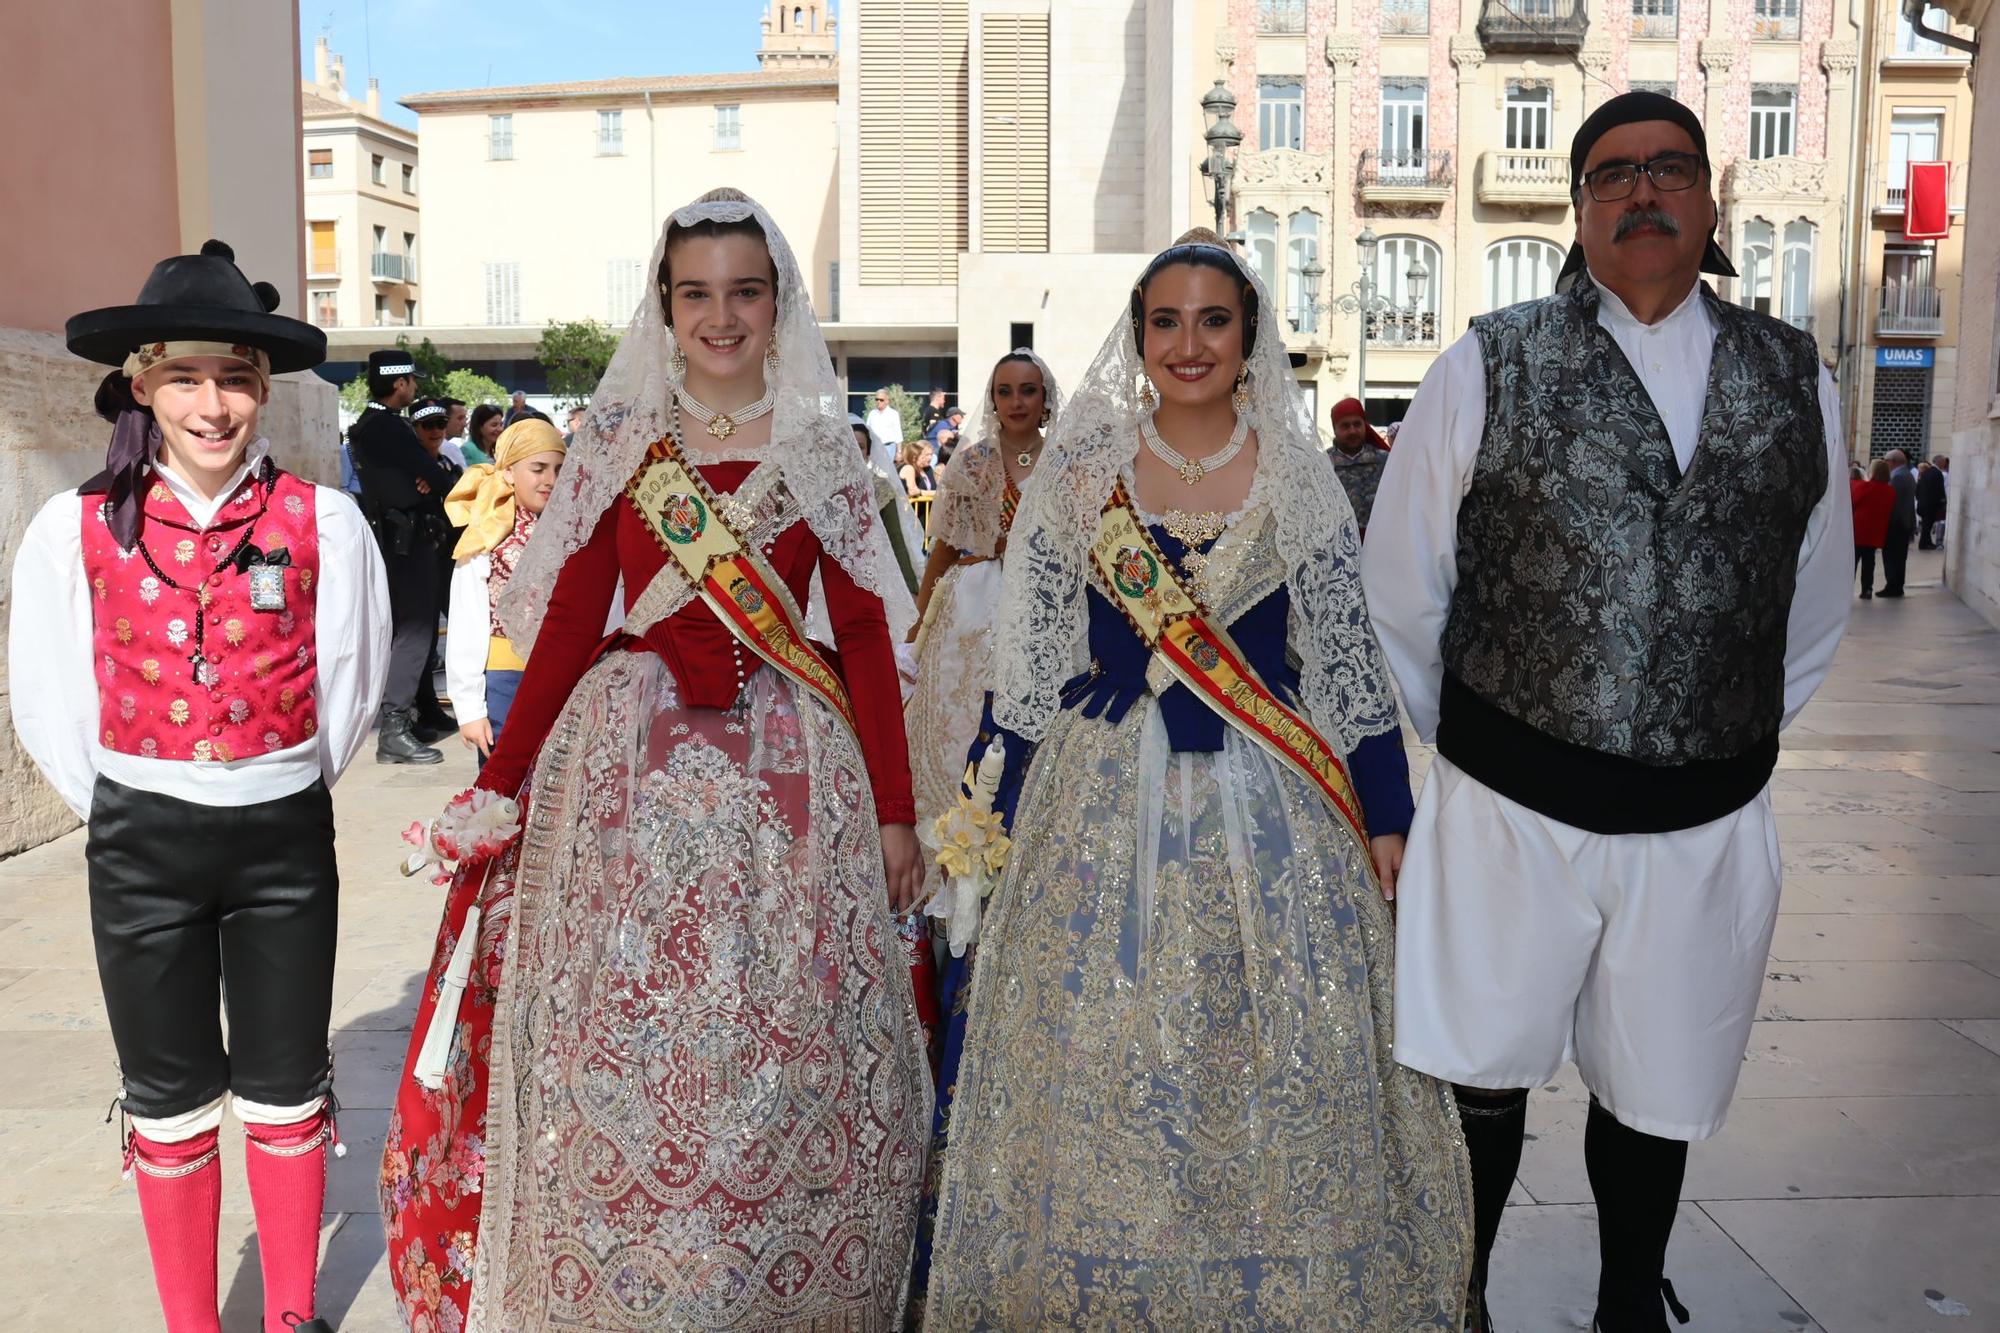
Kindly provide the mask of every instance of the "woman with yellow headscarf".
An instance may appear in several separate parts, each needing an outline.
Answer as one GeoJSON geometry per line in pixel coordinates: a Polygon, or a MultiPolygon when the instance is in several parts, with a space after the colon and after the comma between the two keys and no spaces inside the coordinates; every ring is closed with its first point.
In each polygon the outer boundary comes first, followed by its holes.
{"type": "Polygon", "coordinates": [[[456,563],[451,583],[445,659],[448,692],[465,742],[476,750],[483,765],[503,724],[525,666],[492,611],[551,494],[565,457],[564,437],[550,421],[528,417],[503,430],[495,445],[495,462],[469,467],[448,495],[444,508],[452,524],[464,530],[453,552],[456,563]]]}

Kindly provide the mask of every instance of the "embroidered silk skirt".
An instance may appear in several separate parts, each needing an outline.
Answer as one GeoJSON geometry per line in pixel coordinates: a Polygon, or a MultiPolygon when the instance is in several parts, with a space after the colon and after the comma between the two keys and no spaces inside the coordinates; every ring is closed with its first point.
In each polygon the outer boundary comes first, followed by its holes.
{"type": "Polygon", "coordinates": [[[1156,706],[1146,699],[1116,725],[1063,712],[1034,756],[1018,811],[1009,866],[985,913],[944,1169],[927,1312],[928,1330],[1088,1327],[1458,1330],[1472,1255],[1471,1182],[1449,1088],[1392,1061],[1393,923],[1356,848],[1309,786],[1232,729],[1219,753],[1171,753],[1156,706]]]}
{"type": "MultiPolygon", "coordinates": [[[[485,1031],[470,986],[457,1063],[441,1097],[406,1084],[391,1128],[383,1182],[394,1273],[411,1327],[472,1330],[893,1329],[901,1320],[931,1106],[929,1073],[884,892],[877,825],[859,747],[829,711],[765,668],[731,711],[684,708],[666,664],[652,653],[616,652],[594,666],[574,692],[530,776],[530,805],[503,924],[483,928],[473,976],[498,971],[485,1031]],[[440,1202],[451,1186],[460,1214],[439,1218],[426,1211],[426,1190],[440,1202]],[[476,1241],[460,1223],[471,1192],[480,1191],[476,1241]]],[[[439,957],[455,934],[448,914],[439,957]]]]}

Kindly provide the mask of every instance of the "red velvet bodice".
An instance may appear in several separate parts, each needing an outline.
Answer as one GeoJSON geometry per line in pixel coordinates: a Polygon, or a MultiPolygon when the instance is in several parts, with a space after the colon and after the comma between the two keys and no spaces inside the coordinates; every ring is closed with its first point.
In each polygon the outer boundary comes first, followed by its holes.
{"type": "MultiPolygon", "coordinates": [[[[588,542],[565,562],[505,727],[477,785],[513,795],[574,687],[602,650],[655,651],[666,661],[688,706],[725,709],[735,702],[738,688],[732,634],[701,601],[694,601],[638,637],[623,634],[607,645],[601,633],[619,577],[623,576],[627,610],[666,562],[665,552],[622,496],[602,517],[588,542]]],[[[915,819],[897,669],[882,602],[824,554],[817,538],[802,520],[786,530],[765,554],[770,567],[784,580],[798,605],[806,605],[815,568],[820,573],[828,613],[875,798],[878,822],[910,824],[915,819]]],[[[716,492],[733,492],[753,470],[752,462],[728,462],[699,469],[716,492]]]]}

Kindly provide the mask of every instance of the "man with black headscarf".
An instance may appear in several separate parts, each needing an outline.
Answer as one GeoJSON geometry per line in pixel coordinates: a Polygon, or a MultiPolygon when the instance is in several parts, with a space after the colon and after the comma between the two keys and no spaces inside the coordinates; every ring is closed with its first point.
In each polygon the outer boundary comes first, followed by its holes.
{"type": "Polygon", "coordinates": [[[1438,745],[1399,875],[1396,1058],[1456,1084],[1474,1175],[1478,1249],[1468,1327],[1486,1330],[1485,1268],[1522,1150],[1527,1092],[1572,1055],[1590,1092],[1584,1154],[1601,1225],[1597,1328],[1607,1333],[1666,1330],[1665,1304],[1682,1313],[1663,1272],[1688,1146],[1721,1127],[1755,1017],[1778,902],[1779,859],[1768,787],[1780,735],[1828,670],[1848,612],[1848,495],[1835,392],[1810,335],[1714,296],[1700,273],[1734,274],[1713,238],[1718,218],[1704,132],[1692,112],[1670,98],[1638,92],[1610,99],[1583,123],[1571,147],[1577,239],[1558,295],[1481,316],[1425,377],[1386,468],[1363,558],[1368,607],[1419,736],[1438,745]]]}

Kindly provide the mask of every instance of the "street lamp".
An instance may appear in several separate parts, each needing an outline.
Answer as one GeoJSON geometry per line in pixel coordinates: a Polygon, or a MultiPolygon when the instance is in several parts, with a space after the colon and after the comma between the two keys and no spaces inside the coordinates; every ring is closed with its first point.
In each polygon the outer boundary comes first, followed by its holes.
{"type": "Polygon", "coordinates": [[[1210,198],[1214,208],[1216,232],[1224,231],[1234,165],[1231,154],[1243,141],[1243,134],[1231,118],[1238,104],[1221,78],[1217,78],[1213,86],[1200,100],[1207,126],[1204,135],[1209,151],[1208,157],[1200,164],[1200,171],[1210,181],[1210,198]]]}
{"type": "Polygon", "coordinates": [[[1367,321],[1371,314],[1413,315],[1423,310],[1430,272],[1420,257],[1414,257],[1403,275],[1408,298],[1406,303],[1399,303],[1377,292],[1375,276],[1378,239],[1367,227],[1355,238],[1360,267],[1360,278],[1348,291],[1319,302],[1319,289],[1327,270],[1315,257],[1300,270],[1305,289],[1308,330],[1318,332],[1320,312],[1337,310],[1360,314],[1360,340],[1357,350],[1358,397],[1366,404],[1366,375],[1367,321]]]}

